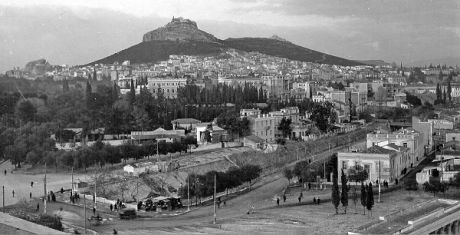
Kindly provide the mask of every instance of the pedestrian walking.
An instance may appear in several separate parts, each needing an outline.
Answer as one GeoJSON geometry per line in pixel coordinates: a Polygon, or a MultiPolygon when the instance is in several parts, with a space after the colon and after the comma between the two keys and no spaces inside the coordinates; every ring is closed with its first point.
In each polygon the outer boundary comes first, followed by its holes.
{"type": "Polygon", "coordinates": [[[37,209],[37,213],[39,210],[39,203],[37,203],[37,208],[36,206],[37,209]]]}
{"type": "Polygon", "coordinates": [[[308,188],[310,191],[311,187],[311,183],[308,183],[308,188]]]}
{"type": "Polygon", "coordinates": [[[280,200],[277,196],[277,206],[279,206],[279,202],[280,200]]]}
{"type": "Polygon", "coordinates": [[[32,198],[32,192],[30,192],[30,198],[32,198]]]}
{"type": "Polygon", "coordinates": [[[61,188],[61,194],[65,193],[64,192],[64,190],[62,186],[61,188]]]}
{"type": "Polygon", "coordinates": [[[286,196],[287,195],[283,194],[283,202],[286,202],[286,196]]]}
{"type": "Polygon", "coordinates": [[[15,195],[15,191],[13,189],[12,193],[13,199],[15,195]]]}
{"type": "Polygon", "coordinates": [[[320,203],[320,198],[318,197],[317,202],[318,206],[320,203]]]}
{"type": "Polygon", "coordinates": [[[5,176],[7,174],[7,170],[5,168],[4,173],[5,176]]]}
{"type": "Polygon", "coordinates": [[[33,189],[33,186],[34,182],[32,180],[31,182],[31,186],[33,189]]]}
{"type": "Polygon", "coordinates": [[[301,203],[301,197],[299,195],[298,200],[298,202],[301,203]]]}
{"type": "Polygon", "coordinates": [[[110,204],[110,211],[113,211],[113,206],[114,205],[110,204]]]}
{"type": "Polygon", "coordinates": [[[303,192],[301,190],[300,195],[300,196],[298,197],[303,198],[303,192]]]}
{"type": "Polygon", "coordinates": [[[94,206],[92,210],[93,210],[93,215],[97,214],[96,213],[96,208],[94,206]]]}
{"type": "Polygon", "coordinates": [[[313,198],[313,203],[316,204],[316,197],[313,198]]]}

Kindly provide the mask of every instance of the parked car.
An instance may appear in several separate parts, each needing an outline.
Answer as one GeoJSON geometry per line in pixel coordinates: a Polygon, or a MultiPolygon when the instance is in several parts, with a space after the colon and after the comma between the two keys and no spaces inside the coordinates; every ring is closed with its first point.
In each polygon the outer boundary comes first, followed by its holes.
{"type": "Polygon", "coordinates": [[[137,217],[137,214],[135,209],[130,208],[128,209],[122,209],[119,214],[121,220],[122,219],[133,219],[137,217]]]}

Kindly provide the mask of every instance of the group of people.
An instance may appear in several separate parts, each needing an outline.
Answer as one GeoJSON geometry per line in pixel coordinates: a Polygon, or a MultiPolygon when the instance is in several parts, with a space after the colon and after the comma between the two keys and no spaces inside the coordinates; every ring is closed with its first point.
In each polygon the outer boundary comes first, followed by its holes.
{"type": "MultiPolygon", "coordinates": [[[[316,204],[320,204],[320,198],[314,197],[313,200],[314,203],[316,204]]],[[[300,204],[303,197],[303,192],[300,192],[299,196],[298,197],[298,201],[300,204]]],[[[286,194],[283,194],[282,199],[283,197],[283,202],[285,203],[287,199],[287,198],[286,194]]],[[[281,205],[280,204],[280,199],[278,196],[276,200],[277,206],[281,205]]]]}
{"type": "Polygon", "coordinates": [[[70,199],[71,203],[74,203],[79,201],[80,197],[78,193],[76,192],[72,193],[71,191],[70,193],[70,199]]]}
{"type": "Polygon", "coordinates": [[[124,206],[121,200],[119,199],[118,198],[114,205],[112,204],[109,205],[110,211],[118,210],[123,208],[124,206]]]}

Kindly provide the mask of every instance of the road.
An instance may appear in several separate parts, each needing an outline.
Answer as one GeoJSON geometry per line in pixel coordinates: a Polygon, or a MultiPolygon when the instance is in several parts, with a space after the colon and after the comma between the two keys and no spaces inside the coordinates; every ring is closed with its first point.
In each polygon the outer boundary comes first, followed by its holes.
{"type": "MultiPolygon", "coordinates": [[[[9,160],[0,165],[0,186],[4,186],[5,190],[5,206],[14,204],[21,200],[30,200],[30,193],[32,193],[32,197],[35,197],[44,195],[44,174],[31,174],[15,173],[11,173],[11,171],[14,167],[9,160]],[[14,198],[12,193],[14,189],[15,194],[14,198]],[[31,184],[32,180],[34,183],[32,188],[31,184]],[[4,173],[5,169],[7,172],[6,176],[4,173]]],[[[67,173],[49,173],[47,176],[47,191],[58,191],[62,187],[67,188],[71,188],[71,175],[67,173]]],[[[83,175],[76,174],[73,179],[80,179],[85,180],[87,176],[83,175]]],[[[0,187],[0,191],[3,190],[0,187]]],[[[0,197],[2,196],[0,192],[0,197]]]]}
{"type": "MultiPolygon", "coordinates": [[[[274,199],[276,195],[280,195],[289,182],[280,174],[276,174],[265,177],[254,185],[254,190],[228,201],[225,206],[222,206],[217,212],[217,219],[218,223],[231,218],[245,215],[251,204],[255,207],[256,210],[266,208],[272,206],[277,202],[274,199]]],[[[156,229],[167,230],[173,227],[202,224],[210,224],[213,219],[213,206],[206,206],[191,211],[191,212],[171,218],[165,218],[126,220],[121,220],[117,219],[104,225],[96,226],[91,228],[100,233],[111,233],[115,229],[122,232],[122,231],[133,233],[136,229],[147,230],[156,229]]]]}

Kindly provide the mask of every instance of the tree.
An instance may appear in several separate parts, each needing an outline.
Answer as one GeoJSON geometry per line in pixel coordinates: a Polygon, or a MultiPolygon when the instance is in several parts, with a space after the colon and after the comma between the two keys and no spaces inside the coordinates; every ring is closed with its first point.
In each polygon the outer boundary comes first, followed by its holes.
{"type": "Polygon", "coordinates": [[[374,96],[376,101],[380,103],[386,102],[387,98],[387,91],[384,87],[380,86],[381,87],[378,87],[377,91],[374,96]]]}
{"type": "Polygon", "coordinates": [[[284,176],[288,179],[289,184],[290,184],[290,180],[293,178],[293,174],[292,170],[288,169],[290,168],[285,168],[283,172],[284,176]]]}
{"type": "Polygon", "coordinates": [[[367,203],[367,196],[366,189],[363,182],[361,182],[361,190],[360,197],[361,205],[362,205],[364,209],[364,213],[365,215],[365,211],[367,203]]]}
{"type": "Polygon", "coordinates": [[[332,202],[335,208],[336,212],[337,215],[338,213],[338,207],[340,203],[340,194],[338,184],[338,177],[336,173],[334,173],[333,176],[332,194],[332,202]]]}
{"type": "Polygon", "coordinates": [[[455,173],[454,178],[452,182],[453,185],[459,187],[460,185],[460,172],[456,174],[455,173]]]}
{"type": "Polygon", "coordinates": [[[86,83],[85,96],[86,102],[86,106],[87,108],[91,108],[92,106],[92,89],[89,79],[86,83]]]}
{"type": "Polygon", "coordinates": [[[280,122],[279,127],[278,125],[278,130],[280,130],[281,131],[284,138],[289,137],[292,130],[291,125],[292,120],[291,119],[287,119],[284,117],[283,117],[280,122]]]}
{"type": "Polygon", "coordinates": [[[16,108],[16,116],[21,120],[25,122],[31,121],[34,120],[37,110],[33,104],[28,100],[24,100],[19,102],[16,108]]]}
{"type": "Polygon", "coordinates": [[[320,104],[315,104],[312,110],[312,115],[311,113],[310,119],[315,122],[317,127],[323,132],[325,132],[329,130],[331,124],[335,123],[336,119],[335,112],[333,109],[333,105],[331,103],[327,102],[326,103],[320,104]]]}
{"type": "Polygon", "coordinates": [[[447,96],[450,104],[451,101],[452,103],[452,96],[451,94],[452,90],[451,83],[452,82],[448,81],[447,90],[447,96]]]}
{"type": "Polygon", "coordinates": [[[346,214],[348,203],[348,192],[349,190],[347,184],[347,180],[346,175],[345,175],[343,170],[342,169],[341,180],[342,187],[341,196],[341,202],[344,209],[345,214],[346,214]]]}
{"type": "Polygon", "coordinates": [[[359,182],[363,182],[368,179],[368,173],[361,165],[355,164],[355,166],[349,169],[348,170],[348,179],[351,181],[355,182],[356,184],[359,182]]]}
{"type": "Polygon", "coordinates": [[[69,85],[67,79],[64,79],[63,82],[63,92],[65,93],[69,91],[70,89],[69,90],[69,85]]]}
{"type": "Polygon", "coordinates": [[[436,97],[435,104],[437,104],[437,103],[441,102],[442,98],[442,92],[441,87],[439,83],[437,83],[436,90],[436,97]]]}
{"type": "Polygon", "coordinates": [[[443,104],[446,104],[447,100],[447,94],[445,93],[447,93],[446,90],[447,89],[444,89],[443,94],[443,104]]]}
{"type": "Polygon", "coordinates": [[[374,204],[374,197],[373,192],[372,183],[369,183],[367,193],[366,207],[371,213],[372,208],[374,204]]]}
{"type": "Polygon", "coordinates": [[[129,101],[132,106],[135,102],[135,91],[134,82],[132,78],[131,81],[130,86],[129,101]]]}

